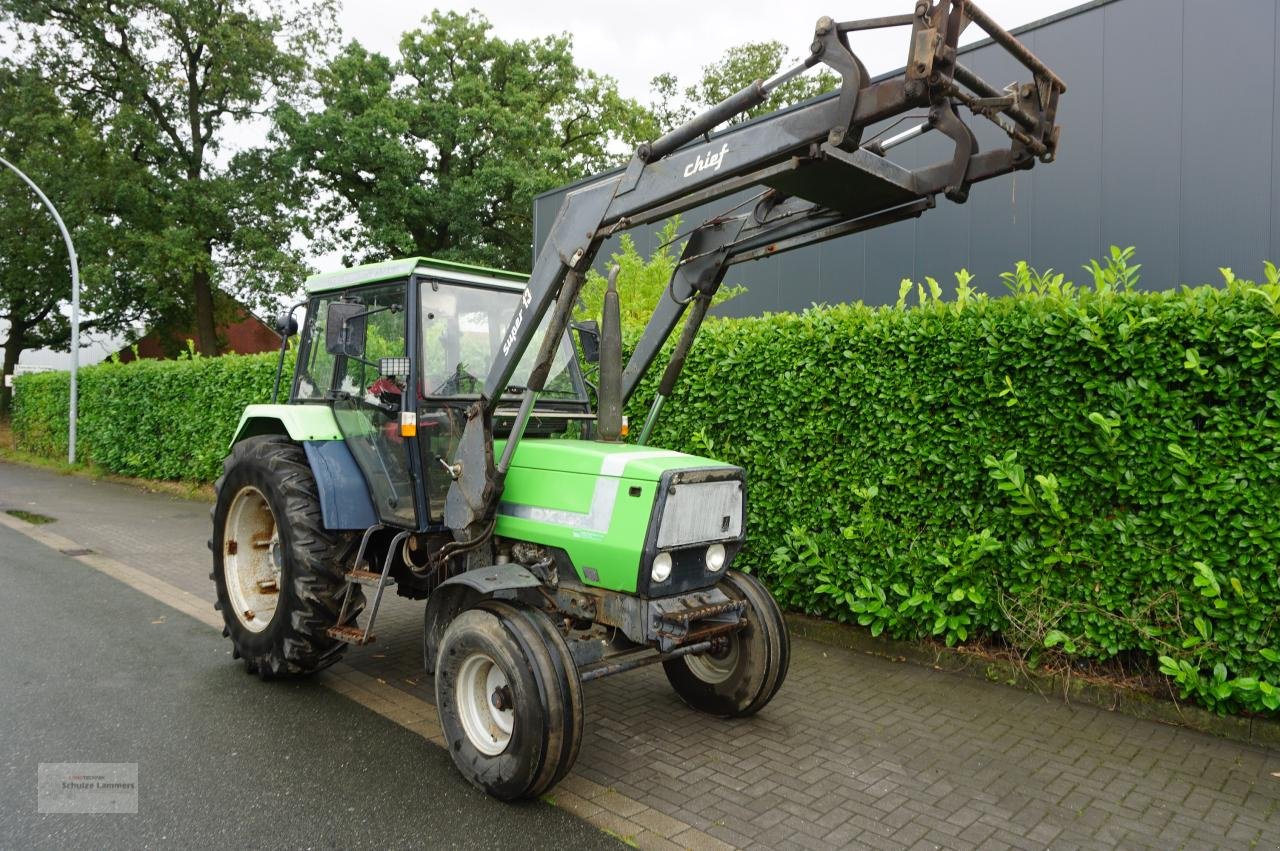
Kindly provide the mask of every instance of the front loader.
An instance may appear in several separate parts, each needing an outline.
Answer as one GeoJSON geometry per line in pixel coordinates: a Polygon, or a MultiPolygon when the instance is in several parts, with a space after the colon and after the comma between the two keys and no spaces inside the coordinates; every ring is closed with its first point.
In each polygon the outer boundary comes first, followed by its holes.
{"type": "MultiPolygon", "coordinates": [[[[659,662],[676,694],[692,709],[724,717],[748,716],[768,705],[788,674],[789,638],[780,611],[761,582],[731,568],[746,539],[746,475],[736,466],[646,445],[728,266],[921,215],[941,196],[962,204],[973,184],[1054,159],[1060,134],[1054,118],[1064,82],[968,0],[919,0],[910,14],[843,23],[822,17],[804,63],[744,89],[670,133],[640,146],[625,169],[569,193],[529,276],[423,258],[383,262],[308,279],[306,319],[287,401],[246,408],[217,486],[212,548],[217,597],[236,656],[263,678],[310,674],[336,661],[350,645],[367,645],[385,591],[425,601],[423,647],[449,752],[468,780],[502,800],[539,796],[571,770],[582,738],[583,682],[659,662]],[[577,293],[605,238],[751,188],[759,192],[692,230],[670,283],[627,364],[622,366],[616,289],[611,278],[599,339],[583,339],[583,350],[600,349],[599,383],[594,407],[567,331],[577,293]],[[835,93],[710,136],[712,129],[765,101],[779,85],[821,63],[840,76],[835,93]],[[956,40],[974,22],[1027,69],[1030,81],[997,89],[959,62],[956,40]],[[884,26],[911,29],[905,72],[873,83],[849,45],[849,34],[884,26]],[[683,317],[685,321],[636,442],[623,442],[621,411],[683,317]],[[909,170],[886,157],[890,150],[932,131],[951,141],[951,156],[933,165],[909,170]],[[982,153],[962,114],[991,121],[1009,137],[1009,146],[982,153]],[[891,138],[863,142],[864,127],[920,109],[920,124],[891,138]]],[[[280,322],[285,337],[298,330],[289,313],[280,322]]]]}

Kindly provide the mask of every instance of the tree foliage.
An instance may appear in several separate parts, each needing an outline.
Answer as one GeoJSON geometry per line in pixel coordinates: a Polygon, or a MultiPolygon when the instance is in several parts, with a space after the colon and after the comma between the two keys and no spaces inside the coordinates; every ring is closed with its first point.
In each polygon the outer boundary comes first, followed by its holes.
{"type": "Polygon", "coordinates": [[[518,269],[529,267],[532,238],[531,200],[537,194],[607,168],[652,128],[650,116],[640,105],[619,95],[613,80],[579,68],[573,63],[569,35],[507,42],[493,35],[488,21],[477,13],[462,14],[434,11],[421,29],[404,34],[394,60],[350,43],[318,75],[319,108],[311,111],[283,108],[279,125],[316,194],[315,215],[327,239],[324,247],[340,251],[347,262],[380,260],[393,256],[424,255],[518,269]]]}
{"type": "MultiPolygon", "coordinates": [[[[70,230],[79,253],[84,307],[97,315],[82,327],[116,329],[125,320],[108,305],[113,258],[107,250],[113,228],[110,218],[119,191],[135,176],[129,162],[99,137],[97,129],[75,107],[62,104],[51,83],[33,69],[0,65],[0,155],[23,171],[49,196],[70,230]]],[[[70,342],[70,323],[62,308],[71,296],[70,264],[64,241],[50,212],[26,184],[9,170],[0,167],[0,322],[4,351],[3,374],[12,374],[23,351],[38,348],[68,349],[70,342]]],[[[0,416],[8,411],[9,390],[0,388],[0,416]]]]}
{"type": "Polygon", "coordinates": [[[220,288],[249,299],[296,286],[301,268],[290,241],[301,223],[296,214],[301,203],[279,161],[264,149],[237,150],[230,138],[244,123],[259,119],[276,101],[299,95],[307,64],[333,16],[327,0],[304,4],[291,19],[279,4],[233,0],[0,0],[0,15],[17,32],[25,59],[55,82],[64,101],[81,103],[99,122],[99,130],[140,168],[117,200],[118,238],[110,248],[128,267],[128,286],[113,289],[125,302],[115,306],[153,324],[187,327],[194,321],[199,352],[216,354],[214,290],[220,288]]]}
{"type": "MultiPolygon", "coordinates": [[[[631,233],[622,233],[618,250],[611,255],[611,263],[619,268],[617,280],[623,336],[625,340],[634,340],[641,334],[660,299],[666,296],[671,276],[675,272],[682,247],[680,240],[680,216],[675,216],[656,234],[657,246],[647,259],[638,251],[631,233]]],[[[580,292],[575,312],[575,319],[600,321],[607,279],[593,268],[588,273],[580,292]]],[[[718,305],[744,292],[744,286],[722,285],[713,298],[712,305],[718,305]]]]}
{"type": "MultiPolygon", "coordinates": [[[[786,45],[776,41],[750,42],[731,47],[716,61],[703,67],[701,80],[684,86],[673,74],[667,73],[656,75],[651,82],[655,104],[654,108],[655,120],[664,131],[683,123],[697,113],[717,104],[756,80],[765,80],[787,67],[797,64],[799,60],[789,56],[786,45]]],[[[729,124],[733,125],[832,90],[839,82],[839,77],[827,70],[811,71],[778,87],[768,101],[730,120],[729,124]]]]}

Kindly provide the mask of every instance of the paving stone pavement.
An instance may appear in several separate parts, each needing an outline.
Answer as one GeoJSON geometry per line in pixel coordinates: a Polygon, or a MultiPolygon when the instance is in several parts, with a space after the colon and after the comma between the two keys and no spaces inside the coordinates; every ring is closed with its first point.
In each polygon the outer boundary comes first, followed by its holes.
{"type": "MultiPolygon", "coordinates": [[[[722,843],[742,848],[802,848],[1280,848],[1280,753],[978,681],[797,639],[788,681],[771,705],[754,718],[726,722],[697,715],[677,700],[657,667],[586,683],[586,735],[574,774],[553,792],[556,804],[607,825],[610,815],[644,824],[648,848],[681,847],[665,840],[692,825],[722,843]]],[[[0,509],[23,509],[55,517],[57,533],[209,600],[208,504],[0,463],[0,509]]],[[[386,598],[376,626],[379,642],[345,656],[351,668],[424,700],[433,701],[432,682],[421,669],[420,633],[423,603],[386,598]]]]}

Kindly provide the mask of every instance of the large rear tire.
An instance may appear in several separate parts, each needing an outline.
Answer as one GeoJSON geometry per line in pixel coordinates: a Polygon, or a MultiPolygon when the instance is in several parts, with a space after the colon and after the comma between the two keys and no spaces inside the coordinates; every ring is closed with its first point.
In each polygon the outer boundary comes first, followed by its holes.
{"type": "Polygon", "coordinates": [[[747,602],[743,614],[747,625],[723,639],[716,651],[698,655],[679,657],[663,663],[666,676],[679,697],[693,709],[721,717],[740,717],[754,714],[768,704],[784,682],[789,666],[790,651],[789,634],[780,610],[767,589],[755,577],[731,570],[718,587],[730,598],[747,602]]]}
{"type": "MultiPolygon", "coordinates": [[[[279,435],[252,437],[237,444],[224,462],[224,473],[215,484],[216,502],[213,512],[213,573],[218,598],[215,607],[224,615],[224,634],[232,639],[234,656],[244,659],[246,670],[265,678],[310,674],[337,661],[347,645],[328,637],[325,630],[336,624],[346,585],[344,573],[353,556],[356,543],[354,535],[324,529],[315,480],[302,447],[279,435]]],[[[356,586],[347,622],[351,623],[363,606],[363,595],[356,586]]]]}
{"type": "Polygon", "coordinates": [[[446,629],[437,656],[435,677],[437,704],[446,744],[458,770],[469,782],[498,799],[509,800],[539,797],[563,778],[577,757],[583,727],[583,709],[580,682],[566,643],[544,613],[523,605],[487,600],[457,616],[446,629]]]}

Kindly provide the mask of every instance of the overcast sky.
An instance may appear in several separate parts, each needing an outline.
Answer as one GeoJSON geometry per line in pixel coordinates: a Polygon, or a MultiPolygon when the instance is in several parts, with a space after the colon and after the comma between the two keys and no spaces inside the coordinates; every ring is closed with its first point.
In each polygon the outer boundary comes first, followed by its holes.
{"type": "MultiPolygon", "coordinates": [[[[697,78],[703,66],[715,60],[729,47],[749,41],[781,40],[797,59],[806,56],[816,20],[823,15],[846,20],[910,13],[915,0],[739,0],[735,2],[690,2],[686,0],[650,0],[627,2],[572,0],[537,2],[514,0],[436,0],[434,8],[464,12],[474,7],[488,18],[499,36],[509,40],[566,32],[573,36],[575,58],[580,66],[615,77],[624,94],[648,102],[650,78],[667,70],[689,83],[697,78]]],[[[403,0],[346,0],[339,19],[345,38],[358,40],[370,49],[394,56],[400,34],[418,27],[428,7],[403,0]]],[[[851,44],[873,75],[902,67],[908,50],[906,27],[854,34],[851,44]]],[[[1019,26],[1080,4],[1084,0],[981,0],[980,6],[1007,29],[1019,26]]],[[[971,25],[961,43],[980,39],[982,32],[971,25]]]]}

